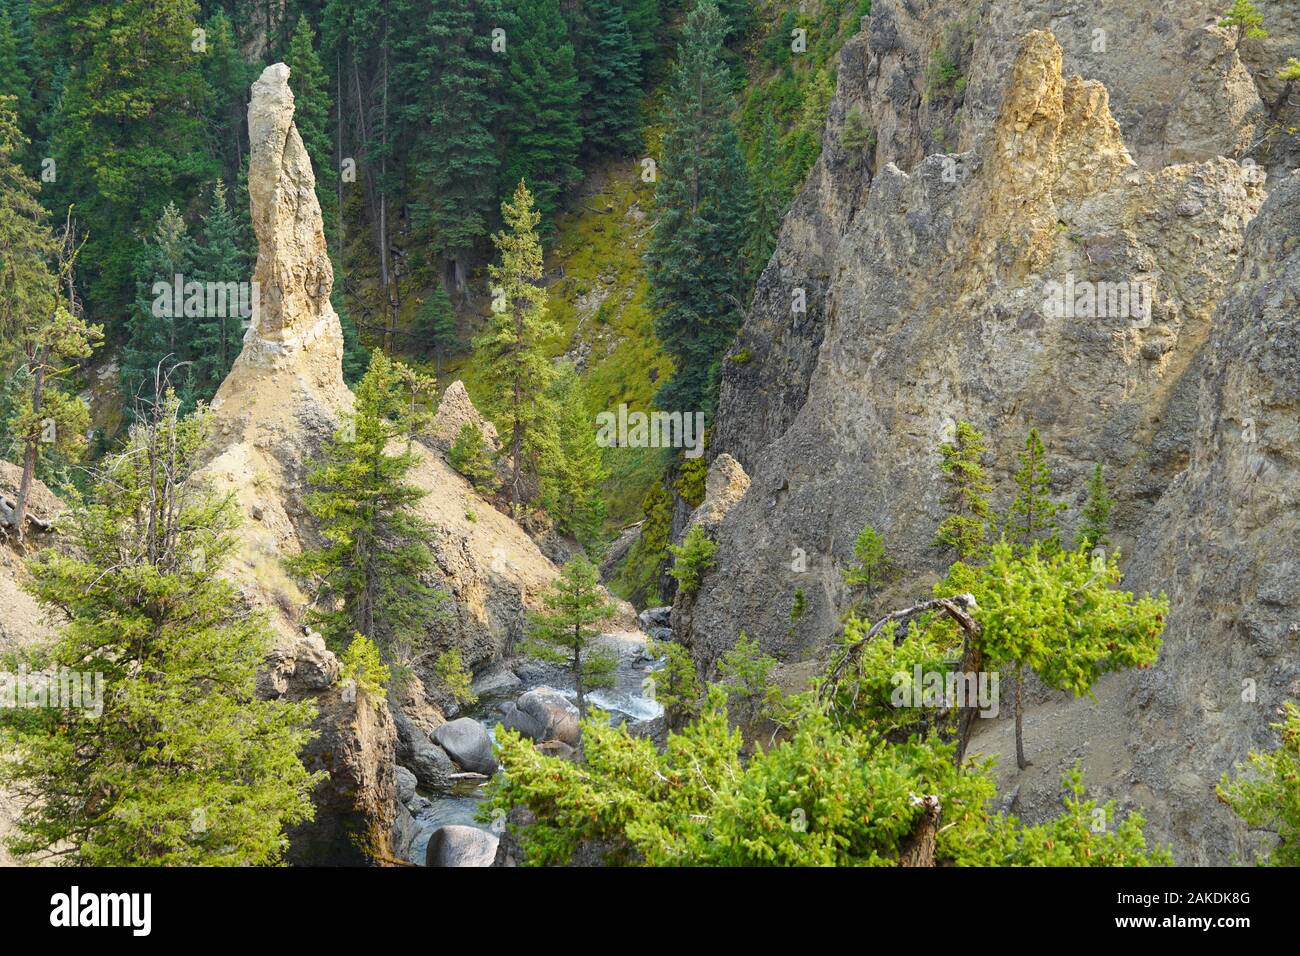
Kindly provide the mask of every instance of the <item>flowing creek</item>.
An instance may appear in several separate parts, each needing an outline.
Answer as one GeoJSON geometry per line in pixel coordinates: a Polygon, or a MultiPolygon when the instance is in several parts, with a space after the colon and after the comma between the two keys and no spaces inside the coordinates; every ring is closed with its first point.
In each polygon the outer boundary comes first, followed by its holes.
{"type": "MultiPolygon", "coordinates": [[[[613,724],[647,725],[662,717],[663,709],[652,697],[646,679],[663,666],[664,660],[650,657],[645,649],[644,635],[636,632],[601,635],[598,642],[617,654],[614,686],[586,693],[587,704],[607,711],[613,724]]],[[[534,660],[517,658],[510,662],[513,668],[504,665],[476,682],[477,704],[455,715],[474,718],[484,725],[495,744],[495,729],[506,707],[525,692],[541,687],[553,687],[571,701],[577,699],[572,680],[563,668],[534,660]]],[[[475,819],[476,810],[485,798],[483,780],[460,780],[447,790],[433,790],[422,786],[417,789],[416,803],[410,808],[415,820],[416,832],[407,859],[418,865],[424,865],[429,839],[438,828],[450,824],[467,825],[490,831],[492,825],[475,819]]]]}

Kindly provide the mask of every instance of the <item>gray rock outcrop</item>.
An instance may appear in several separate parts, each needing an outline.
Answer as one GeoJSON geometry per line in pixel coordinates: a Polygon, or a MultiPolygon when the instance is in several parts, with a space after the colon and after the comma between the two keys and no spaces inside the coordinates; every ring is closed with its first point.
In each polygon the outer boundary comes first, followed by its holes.
{"type": "Polygon", "coordinates": [[[441,827],[431,835],[427,848],[426,865],[432,867],[485,867],[492,866],[497,853],[499,836],[476,827],[454,824],[441,827]]]}
{"type": "Polygon", "coordinates": [[[433,740],[451,759],[462,770],[491,776],[498,766],[490,738],[482,724],[471,718],[459,718],[442,725],[435,730],[433,740]]]}

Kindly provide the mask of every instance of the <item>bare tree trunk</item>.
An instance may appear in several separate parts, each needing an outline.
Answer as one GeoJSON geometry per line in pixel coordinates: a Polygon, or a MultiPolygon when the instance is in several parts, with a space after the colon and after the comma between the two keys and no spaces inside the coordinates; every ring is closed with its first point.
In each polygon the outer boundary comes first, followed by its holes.
{"type": "Polygon", "coordinates": [[[1025,769],[1029,763],[1025,757],[1023,746],[1022,721],[1022,702],[1023,666],[1017,661],[1016,672],[1015,717],[1015,736],[1017,763],[1020,770],[1025,769]]]}
{"type": "MultiPolygon", "coordinates": [[[[13,520],[17,539],[23,541],[28,501],[37,459],[38,445],[42,437],[39,431],[36,435],[29,434],[25,440],[25,445],[22,472],[15,502],[13,520]]],[[[38,417],[43,407],[45,376],[50,346],[45,345],[40,354],[40,358],[33,360],[35,366],[32,399],[32,415],[38,417]]]]}
{"type": "Polygon", "coordinates": [[[579,711],[580,718],[586,718],[586,712],[580,648],[581,644],[581,634],[580,625],[575,625],[575,639],[573,660],[576,694],[576,700],[579,711]]]}
{"type": "MultiPolygon", "coordinates": [[[[955,754],[956,766],[961,768],[973,729],[974,723],[980,709],[978,700],[972,702],[968,700],[962,709],[958,721],[957,746],[955,754]]],[[[968,632],[965,639],[965,648],[961,665],[963,675],[976,675],[976,681],[982,668],[982,650],[977,639],[979,625],[975,625],[975,631],[968,632]]]]}
{"type": "Polygon", "coordinates": [[[934,867],[937,835],[942,809],[938,795],[918,796],[910,797],[912,804],[922,807],[922,813],[910,834],[906,839],[900,851],[899,865],[906,867],[934,867]]]}

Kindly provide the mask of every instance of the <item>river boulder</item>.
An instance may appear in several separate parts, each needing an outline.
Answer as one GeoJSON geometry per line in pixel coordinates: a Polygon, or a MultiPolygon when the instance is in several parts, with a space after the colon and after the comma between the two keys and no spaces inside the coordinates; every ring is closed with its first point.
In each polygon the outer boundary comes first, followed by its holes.
{"type": "Polygon", "coordinates": [[[485,867],[492,866],[497,852],[499,836],[476,827],[461,825],[447,825],[439,828],[430,836],[426,852],[426,867],[485,867]]]}
{"type": "Polygon", "coordinates": [[[520,696],[516,702],[517,711],[531,719],[536,728],[536,734],[527,734],[523,729],[519,731],[534,740],[558,740],[576,748],[580,737],[579,715],[576,707],[560,692],[550,687],[539,687],[520,696]]]}
{"type": "Polygon", "coordinates": [[[493,751],[492,743],[485,728],[477,721],[470,718],[459,718],[442,725],[435,730],[433,735],[434,741],[462,770],[489,775],[495,773],[498,764],[493,751]]]}

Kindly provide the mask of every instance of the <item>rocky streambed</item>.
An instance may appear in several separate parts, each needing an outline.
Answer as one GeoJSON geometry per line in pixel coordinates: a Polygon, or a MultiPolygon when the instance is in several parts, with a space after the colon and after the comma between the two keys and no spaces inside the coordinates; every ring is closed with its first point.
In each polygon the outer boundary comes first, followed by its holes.
{"type": "MultiPolygon", "coordinates": [[[[517,656],[477,678],[473,686],[479,701],[427,734],[412,720],[399,719],[398,818],[394,828],[394,845],[407,861],[417,865],[448,866],[491,866],[504,820],[479,821],[475,814],[485,798],[484,787],[499,768],[494,750],[498,724],[532,738],[542,750],[564,758],[572,755],[579,742],[579,722],[572,679],[563,667],[517,656]]],[[[649,654],[644,631],[601,634],[597,643],[616,654],[615,686],[586,693],[587,704],[607,712],[613,724],[628,724],[635,733],[661,737],[664,730],[663,709],[654,699],[646,679],[664,663],[649,654]]],[[[657,640],[670,639],[665,608],[642,612],[641,623],[657,640]]]]}

